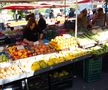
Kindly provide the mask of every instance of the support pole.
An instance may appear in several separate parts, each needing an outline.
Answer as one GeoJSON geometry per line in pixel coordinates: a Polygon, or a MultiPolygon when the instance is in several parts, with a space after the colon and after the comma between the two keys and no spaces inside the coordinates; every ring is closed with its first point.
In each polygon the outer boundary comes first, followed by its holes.
{"type": "Polygon", "coordinates": [[[77,28],[78,30],[77,25],[77,15],[78,11],[77,13],[78,7],[78,1],[76,0],[76,5],[77,9],[76,12],[76,16],[75,27],[75,36],[77,39],[77,30],[78,32],[77,28]]]}
{"type": "Polygon", "coordinates": [[[107,15],[107,7],[108,3],[107,0],[106,0],[105,9],[105,15],[104,26],[105,26],[106,19],[107,15]]]}

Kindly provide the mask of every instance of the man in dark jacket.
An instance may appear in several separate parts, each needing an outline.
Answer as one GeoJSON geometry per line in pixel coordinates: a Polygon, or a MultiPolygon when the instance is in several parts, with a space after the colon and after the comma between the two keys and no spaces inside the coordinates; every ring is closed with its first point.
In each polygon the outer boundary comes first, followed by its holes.
{"type": "Polygon", "coordinates": [[[40,20],[39,18],[38,24],[39,30],[44,31],[42,30],[46,29],[47,25],[45,20],[42,15],[43,14],[39,14],[40,20]]]}

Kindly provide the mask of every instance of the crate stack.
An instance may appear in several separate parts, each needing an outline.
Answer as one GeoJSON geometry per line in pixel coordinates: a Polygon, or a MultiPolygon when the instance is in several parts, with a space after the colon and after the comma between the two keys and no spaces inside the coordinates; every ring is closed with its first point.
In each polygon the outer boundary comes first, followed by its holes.
{"type": "Polygon", "coordinates": [[[88,60],[84,60],[83,63],[83,77],[85,81],[90,82],[96,81],[100,79],[101,78],[102,68],[102,57],[98,56],[100,57],[93,57],[88,60]]]}
{"type": "Polygon", "coordinates": [[[63,90],[67,88],[68,87],[72,87],[73,82],[73,78],[72,69],[70,68],[66,68],[62,67],[64,68],[60,68],[50,72],[49,76],[50,82],[49,81],[50,86],[50,90],[61,90],[59,89],[63,90]]]}
{"type": "Polygon", "coordinates": [[[42,74],[36,75],[35,76],[28,78],[27,82],[28,80],[28,86],[29,90],[49,90],[49,85],[48,78],[48,74],[46,73],[42,74]]]}

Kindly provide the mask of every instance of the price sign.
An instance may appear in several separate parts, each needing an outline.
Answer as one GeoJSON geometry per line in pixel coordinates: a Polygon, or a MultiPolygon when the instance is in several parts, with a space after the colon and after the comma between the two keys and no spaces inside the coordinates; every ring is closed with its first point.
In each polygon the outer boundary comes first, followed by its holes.
{"type": "Polygon", "coordinates": [[[17,51],[18,50],[24,49],[24,46],[22,45],[18,45],[17,47],[17,51]]]}
{"type": "Polygon", "coordinates": [[[39,44],[39,41],[35,41],[37,42],[34,42],[34,46],[35,45],[39,44]]]}

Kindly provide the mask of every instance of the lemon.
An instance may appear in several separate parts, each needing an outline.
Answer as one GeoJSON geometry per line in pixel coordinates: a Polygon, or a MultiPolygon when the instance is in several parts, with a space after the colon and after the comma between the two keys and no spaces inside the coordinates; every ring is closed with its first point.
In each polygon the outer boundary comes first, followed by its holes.
{"type": "Polygon", "coordinates": [[[34,62],[31,66],[31,70],[35,71],[40,69],[40,65],[36,62],[34,62]]]}

